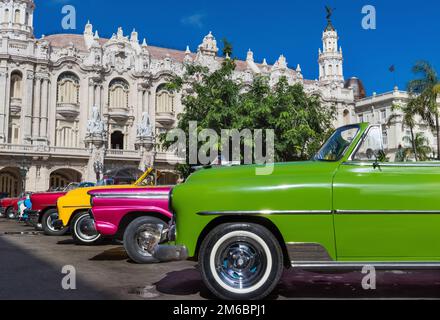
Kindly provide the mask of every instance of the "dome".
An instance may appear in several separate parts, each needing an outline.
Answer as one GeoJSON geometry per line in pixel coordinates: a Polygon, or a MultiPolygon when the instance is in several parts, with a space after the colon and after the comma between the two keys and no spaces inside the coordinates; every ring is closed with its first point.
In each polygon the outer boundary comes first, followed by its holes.
{"type": "Polygon", "coordinates": [[[355,100],[359,100],[365,98],[366,96],[366,91],[364,86],[361,80],[355,77],[349,78],[351,79],[346,80],[344,87],[347,88],[352,88],[354,92],[354,96],[355,100]]]}

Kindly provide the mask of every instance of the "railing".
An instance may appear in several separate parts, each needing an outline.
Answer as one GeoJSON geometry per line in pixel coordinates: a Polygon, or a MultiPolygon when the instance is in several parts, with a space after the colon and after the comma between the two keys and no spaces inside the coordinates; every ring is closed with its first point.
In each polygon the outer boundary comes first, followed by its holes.
{"type": "Polygon", "coordinates": [[[40,145],[27,145],[5,144],[0,144],[0,153],[6,152],[10,153],[33,154],[52,154],[59,155],[80,156],[88,156],[90,152],[86,149],[80,148],[59,147],[40,145]]]}
{"type": "Polygon", "coordinates": [[[108,149],[110,150],[106,150],[106,154],[108,157],[127,158],[139,158],[140,160],[140,155],[139,151],[133,150],[120,150],[108,149]]]}
{"type": "Polygon", "coordinates": [[[394,97],[407,98],[409,97],[408,92],[399,90],[394,90],[396,91],[385,92],[385,93],[373,95],[359,100],[357,103],[360,104],[360,103],[369,102],[373,100],[379,100],[383,98],[387,98],[386,99],[394,97]]]}
{"type": "MultiPolygon", "coordinates": [[[[77,157],[88,158],[90,155],[90,151],[85,148],[74,148],[53,146],[49,146],[6,144],[0,144],[0,155],[7,153],[11,154],[26,155],[49,155],[56,156],[77,157]]],[[[118,150],[108,149],[106,152],[106,158],[119,160],[123,159],[140,160],[141,156],[140,152],[136,150],[118,150]]],[[[156,149],[155,155],[157,160],[163,162],[169,160],[172,162],[177,162],[181,160],[178,156],[171,152],[166,152],[165,148],[156,149]]]]}

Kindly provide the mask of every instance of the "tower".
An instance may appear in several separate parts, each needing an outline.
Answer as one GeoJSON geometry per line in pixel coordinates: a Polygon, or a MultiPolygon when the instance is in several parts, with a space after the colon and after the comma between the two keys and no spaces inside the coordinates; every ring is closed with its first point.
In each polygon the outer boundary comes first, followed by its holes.
{"type": "Polygon", "coordinates": [[[330,11],[327,17],[328,23],[323,33],[322,42],[323,40],[323,50],[319,49],[319,81],[344,81],[343,70],[343,59],[342,48],[338,47],[338,42],[339,38],[337,32],[334,27],[331,20],[331,13],[330,11]]]}
{"type": "Polygon", "coordinates": [[[35,5],[33,0],[0,0],[0,36],[19,39],[33,38],[33,17],[35,5]]]}

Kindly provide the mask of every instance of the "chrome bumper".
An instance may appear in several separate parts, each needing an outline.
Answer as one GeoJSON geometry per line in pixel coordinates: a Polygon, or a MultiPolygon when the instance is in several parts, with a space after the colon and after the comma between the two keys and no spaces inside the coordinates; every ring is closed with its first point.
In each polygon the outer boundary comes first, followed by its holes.
{"type": "Polygon", "coordinates": [[[164,262],[179,261],[188,259],[188,251],[186,247],[185,246],[165,245],[160,245],[156,246],[153,253],[153,257],[161,262],[164,262]]]}
{"type": "MultiPolygon", "coordinates": [[[[187,260],[189,256],[188,250],[185,246],[177,245],[173,245],[159,244],[154,247],[152,255],[153,257],[161,262],[166,262],[187,260]]],[[[174,242],[176,238],[176,226],[173,218],[168,228],[162,230],[161,242],[174,242]]]]}

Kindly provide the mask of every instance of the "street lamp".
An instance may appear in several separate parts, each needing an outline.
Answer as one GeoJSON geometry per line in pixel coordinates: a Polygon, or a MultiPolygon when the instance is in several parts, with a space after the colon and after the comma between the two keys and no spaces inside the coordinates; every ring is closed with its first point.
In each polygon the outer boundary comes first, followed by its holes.
{"type": "Polygon", "coordinates": [[[22,192],[26,192],[26,181],[27,175],[29,171],[30,167],[30,163],[23,155],[23,158],[20,164],[19,170],[22,184],[22,192]]]}

